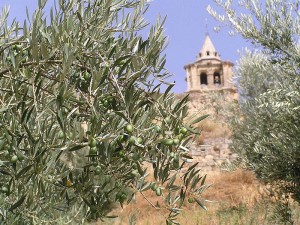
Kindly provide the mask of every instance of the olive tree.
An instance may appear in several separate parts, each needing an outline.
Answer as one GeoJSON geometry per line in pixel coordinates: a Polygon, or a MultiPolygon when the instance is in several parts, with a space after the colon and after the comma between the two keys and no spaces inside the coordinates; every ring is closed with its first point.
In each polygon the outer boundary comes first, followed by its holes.
{"type": "Polygon", "coordinates": [[[300,199],[300,169],[300,160],[299,156],[300,142],[299,86],[300,52],[299,40],[300,34],[300,28],[299,1],[288,1],[268,0],[264,1],[250,0],[239,1],[243,13],[239,14],[234,8],[231,1],[214,0],[225,11],[225,15],[219,15],[210,7],[209,12],[216,18],[231,27],[233,31],[240,34],[246,39],[251,41],[256,50],[247,52],[240,60],[236,71],[235,78],[241,95],[240,104],[240,114],[233,124],[233,150],[237,152],[251,169],[255,172],[260,179],[269,184],[281,195],[290,196],[299,203],[300,199]]]}
{"type": "Polygon", "coordinates": [[[173,84],[168,84],[164,81],[169,75],[164,67],[165,57],[161,55],[166,45],[166,39],[163,33],[163,20],[158,19],[157,24],[149,29],[148,35],[142,35],[141,31],[148,26],[143,16],[149,5],[145,0],[101,0],[69,1],[59,0],[49,12],[45,11],[46,0],[39,0],[37,10],[22,23],[15,21],[8,25],[8,10],[3,8],[0,20],[0,103],[0,224],[71,224],[112,217],[111,210],[116,203],[124,204],[130,202],[140,192],[153,207],[168,209],[169,213],[166,217],[167,224],[176,223],[176,217],[187,195],[205,209],[201,201],[201,193],[206,189],[204,176],[200,176],[195,164],[185,169],[185,173],[179,173],[190,158],[187,145],[193,135],[198,133],[192,126],[205,117],[187,119],[187,96],[180,101],[170,92],[173,84]],[[151,202],[143,193],[151,188],[165,203],[158,205],[151,202]],[[168,87],[164,93],[160,93],[160,86],[165,83],[168,87]]]}

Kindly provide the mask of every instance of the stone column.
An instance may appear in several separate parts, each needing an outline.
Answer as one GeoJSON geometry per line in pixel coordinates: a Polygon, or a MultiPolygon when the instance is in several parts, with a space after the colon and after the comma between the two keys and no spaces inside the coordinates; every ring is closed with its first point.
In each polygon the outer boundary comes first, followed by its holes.
{"type": "Polygon", "coordinates": [[[220,72],[219,71],[221,84],[220,87],[224,87],[224,77],[223,73],[224,75],[223,70],[222,68],[220,72]]]}
{"type": "Polygon", "coordinates": [[[186,70],[186,79],[187,87],[187,91],[188,93],[191,89],[191,85],[190,81],[191,83],[190,76],[190,69],[189,68],[185,68],[186,70]]]}
{"type": "Polygon", "coordinates": [[[224,63],[223,64],[223,69],[224,83],[224,87],[233,87],[232,80],[232,64],[227,62],[226,62],[224,63]]]}
{"type": "Polygon", "coordinates": [[[199,75],[198,75],[196,66],[193,66],[191,70],[192,87],[192,90],[200,90],[200,86],[199,75]]]}
{"type": "Polygon", "coordinates": [[[232,65],[228,64],[228,77],[227,75],[228,79],[228,85],[229,87],[233,87],[232,74],[232,65]]]}
{"type": "Polygon", "coordinates": [[[213,71],[209,70],[207,73],[208,84],[208,88],[214,88],[214,82],[213,71]]]}
{"type": "Polygon", "coordinates": [[[229,87],[228,82],[229,77],[228,76],[228,65],[227,64],[223,64],[223,75],[224,83],[224,87],[229,87]]]}

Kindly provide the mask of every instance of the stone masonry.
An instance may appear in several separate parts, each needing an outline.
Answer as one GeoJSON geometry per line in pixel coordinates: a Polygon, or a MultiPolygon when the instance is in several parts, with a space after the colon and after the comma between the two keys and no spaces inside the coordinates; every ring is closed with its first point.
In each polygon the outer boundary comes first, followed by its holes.
{"type": "MultiPolygon", "coordinates": [[[[227,104],[238,99],[238,93],[232,82],[232,71],[233,63],[226,61],[222,61],[211,40],[208,34],[206,34],[203,46],[198,55],[195,62],[187,65],[184,68],[186,72],[187,92],[189,95],[189,109],[191,114],[199,112],[202,114],[204,113],[213,114],[211,110],[207,109],[203,111],[203,106],[209,102],[212,95],[216,95],[221,96],[222,100],[218,100],[216,104],[227,104]]],[[[230,153],[229,146],[231,142],[230,137],[225,136],[221,137],[204,137],[203,144],[191,143],[190,148],[195,161],[199,161],[199,166],[205,171],[217,169],[219,165],[227,161],[231,161],[235,159],[237,155],[230,153]]],[[[217,123],[224,123],[226,122],[219,119],[217,123]]]]}

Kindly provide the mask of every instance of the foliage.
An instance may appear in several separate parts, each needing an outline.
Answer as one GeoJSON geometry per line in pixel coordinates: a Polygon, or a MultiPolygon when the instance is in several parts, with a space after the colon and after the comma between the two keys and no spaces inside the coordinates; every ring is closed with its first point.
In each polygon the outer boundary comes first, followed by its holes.
{"type": "Polygon", "coordinates": [[[234,136],[232,149],[240,154],[250,168],[254,170],[258,177],[272,186],[279,197],[291,197],[300,203],[300,172],[300,165],[299,150],[300,146],[299,131],[300,124],[299,105],[299,83],[300,54],[299,39],[300,32],[299,27],[299,1],[280,1],[274,0],[260,1],[252,0],[239,2],[244,14],[239,14],[233,8],[231,1],[214,0],[225,10],[225,16],[219,16],[212,8],[208,9],[215,17],[232,27],[235,32],[239,33],[245,38],[251,41],[257,48],[253,53],[249,52],[240,60],[236,75],[238,86],[242,95],[240,110],[240,116],[233,125],[234,136]]]}
{"type": "MultiPolygon", "coordinates": [[[[186,120],[187,112],[187,97],[179,102],[170,91],[173,85],[169,86],[164,94],[159,93],[161,84],[169,74],[164,68],[165,58],[160,56],[165,47],[165,38],[163,34],[163,21],[159,19],[146,38],[139,33],[147,24],[142,17],[149,5],[143,0],[103,0],[69,1],[59,0],[48,16],[44,9],[47,0],[39,0],[39,5],[30,21],[26,21],[21,25],[14,20],[11,25],[7,23],[8,9],[3,9],[0,21],[1,48],[0,95],[1,106],[0,111],[0,224],[72,224],[111,216],[112,207],[117,203],[124,204],[134,199],[136,193],[152,189],[165,200],[165,205],[157,206],[149,202],[154,207],[168,209],[167,224],[176,223],[176,218],[187,194],[199,198],[205,189],[205,177],[200,176],[195,164],[179,176],[180,170],[190,156],[186,147],[193,134],[198,133],[192,126],[201,119],[186,120]],[[153,166],[155,182],[149,183],[147,165],[153,166]]],[[[205,208],[198,199],[199,205],[205,208]]]]}

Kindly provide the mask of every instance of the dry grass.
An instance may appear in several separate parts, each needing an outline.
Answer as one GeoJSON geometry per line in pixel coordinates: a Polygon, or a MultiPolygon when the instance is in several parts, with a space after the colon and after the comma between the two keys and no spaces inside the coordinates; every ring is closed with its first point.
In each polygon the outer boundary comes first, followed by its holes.
{"type": "MultiPolygon", "coordinates": [[[[261,186],[250,171],[238,170],[233,172],[212,172],[208,174],[207,183],[212,185],[203,195],[204,199],[211,200],[206,204],[209,211],[205,211],[196,204],[197,203],[184,205],[184,210],[179,217],[180,223],[184,225],[192,225],[201,224],[205,225],[234,224],[268,224],[264,222],[267,218],[268,208],[265,203],[265,198],[262,185],[261,186]]],[[[101,223],[99,224],[113,224],[117,225],[130,224],[130,219],[136,221],[131,224],[146,225],[154,225],[165,224],[165,216],[167,212],[163,210],[157,210],[150,206],[148,202],[140,195],[137,195],[137,202],[124,207],[124,209],[117,209],[120,216],[118,219],[113,222],[101,223]]],[[[156,203],[159,199],[152,191],[146,192],[146,194],[150,201],[156,203]]]]}
{"type": "Polygon", "coordinates": [[[198,127],[201,131],[201,135],[195,140],[198,145],[200,145],[204,143],[205,141],[205,139],[224,138],[230,138],[231,134],[231,132],[227,125],[219,121],[210,119],[206,119],[197,124],[198,127]]]}
{"type": "Polygon", "coordinates": [[[224,203],[228,204],[232,207],[235,207],[241,204],[247,204],[248,206],[252,206],[262,199],[262,186],[258,182],[252,172],[240,169],[233,172],[229,172],[225,171],[221,172],[213,172],[208,175],[208,182],[212,184],[208,191],[204,193],[204,198],[206,199],[218,201],[220,203],[224,203]]]}
{"type": "Polygon", "coordinates": [[[210,119],[206,119],[202,121],[198,124],[198,125],[200,129],[204,132],[209,133],[213,132],[217,130],[221,127],[220,123],[217,123],[213,121],[210,119]]]}

